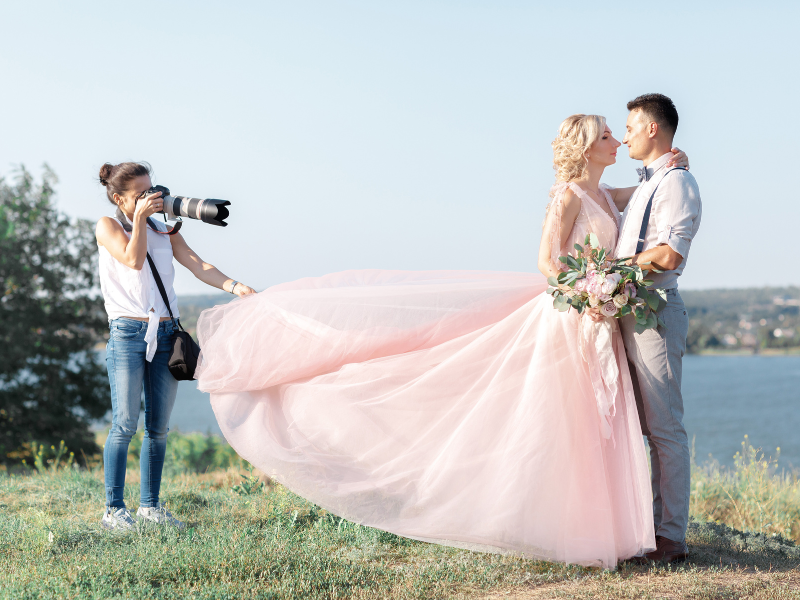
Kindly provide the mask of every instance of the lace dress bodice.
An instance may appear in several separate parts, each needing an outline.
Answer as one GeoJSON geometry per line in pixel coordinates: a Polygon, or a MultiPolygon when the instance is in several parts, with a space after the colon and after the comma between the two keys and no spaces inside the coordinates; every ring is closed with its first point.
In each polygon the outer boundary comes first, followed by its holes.
{"type": "Polygon", "coordinates": [[[566,266],[558,260],[559,256],[576,255],[575,244],[583,245],[587,234],[594,233],[598,238],[601,247],[606,248],[612,256],[615,250],[621,216],[609,193],[610,187],[604,184],[600,184],[600,191],[612,214],[613,218],[590,196],[574,182],[562,182],[552,187],[553,200],[549,206],[545,227],[550,240],[551,255],[550,259],[555,270],[565,270],[566,266]],[[562,244],[561,222],[565,192],[569,187],[581,200],[581,208],[572,228],[562,244]]]}

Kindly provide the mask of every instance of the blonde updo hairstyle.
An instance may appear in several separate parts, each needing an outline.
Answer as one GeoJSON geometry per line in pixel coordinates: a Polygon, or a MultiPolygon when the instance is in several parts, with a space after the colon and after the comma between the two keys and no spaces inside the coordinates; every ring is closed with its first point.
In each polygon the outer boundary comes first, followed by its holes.
{"type": "Polygon", "coordinates": [[[569,182],[581,178],[584,174],[588,164],[586,153],[594,142],[601,136],[605,129],[606,123],[605,117],[597,115],[576,114],[569,117],[562,122],[559,128],[559,132],[552,144],[554,154],[553,167],[556,172],[556,182],[569,182]]]}

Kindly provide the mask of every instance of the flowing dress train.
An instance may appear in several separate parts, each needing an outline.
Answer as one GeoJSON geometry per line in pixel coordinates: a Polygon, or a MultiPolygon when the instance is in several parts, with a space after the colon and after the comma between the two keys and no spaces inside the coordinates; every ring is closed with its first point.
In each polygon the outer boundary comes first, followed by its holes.
{"type": "MultiPolygon", "coordinates": [[[[648,469],[627,362],[619,331],[613,321],[597,327],[574,312],[554,311],[544,276],[537,274],[451,271],[441,272],[350,271],[275,286],[258,294],[204,311],[197,326],[202,352],[198,376],[200,389],[209,393],[219,425],[227,440],[241,456],[293,491],[343,518],[411,538],[474,550],[517,553],[533,558],[613,568],[619,561],[655,547],[648,469]]],[[[566,244],[559,250],[559,223],[566,184],[555,186],[544,232],[555,241],[554,261],[592,230],[607,249],[615,246],[619,215],[604,188],[613,219],[574,183],[571,188],[582,197],[582,208],[566,244]]]]}

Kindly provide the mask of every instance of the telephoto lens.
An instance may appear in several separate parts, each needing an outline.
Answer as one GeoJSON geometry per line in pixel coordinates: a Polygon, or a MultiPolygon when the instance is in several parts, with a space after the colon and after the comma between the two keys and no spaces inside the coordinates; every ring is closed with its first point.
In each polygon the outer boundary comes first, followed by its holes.
{"type": "Polygon", "coordinates": [[[225,220],[229,215],[229,201],[217,199],[203,199],[169,195],[170,191],[166,186],[159,185],[149,188],[148,193],[154,193],[161,192],[164,200],[162,213],[172,220],[182,217],[200,220],[206,223],[223,227],[227,226],[225,220]]]}

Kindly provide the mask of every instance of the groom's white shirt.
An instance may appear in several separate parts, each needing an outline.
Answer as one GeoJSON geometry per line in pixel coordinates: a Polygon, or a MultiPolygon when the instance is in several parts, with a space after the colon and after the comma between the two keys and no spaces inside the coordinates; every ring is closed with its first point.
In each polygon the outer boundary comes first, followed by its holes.
{"type": "Polygon", "coordinates": [[[687,261],[691,243],[699,228],[702,211],[702,206],[697,182],[687,170],[677,170],[664,177],[668,170],[664,167],[673,153],[667,153],[657,159],[647,167],[647,181],[641,182],[631,198],[623,214],[623,220],[616,250],[616,257],[629,257],[635,254],[639,234],[647,203],[654,189],[659,186],[654,197],[643,249],[646,250],[665,243],[684,258],[681,264],[674,270],[659,274],[653,273],[648,277],[654,281],[654,287],[668,289],[677,288],[678,278],[682,273],[687,261]]]}

